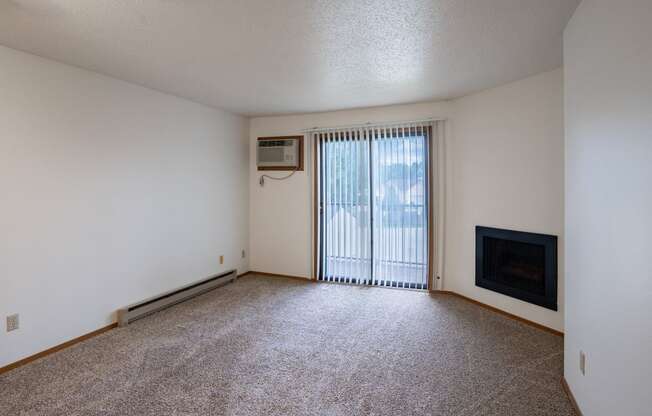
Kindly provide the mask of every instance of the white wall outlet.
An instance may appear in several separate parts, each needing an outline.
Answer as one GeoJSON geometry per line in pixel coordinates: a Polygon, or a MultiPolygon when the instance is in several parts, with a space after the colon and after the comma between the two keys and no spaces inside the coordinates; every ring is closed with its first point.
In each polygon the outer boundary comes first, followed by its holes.
{"type": "Polygon", "coordinates": [[[219,263],[221,266],[224,262],[224,257],[225,256],[221,255],[219,257],[219,263]]]}
{"type": "Polygon", "coordinates": [[[14,314],[6,317],[6,331],[8,332],[13,331],[19,329],[19,314],[14,314]]]}
{"type": "Polygon", "coordinates": [[[582,351],[580,351],[579,361],[579,365],[580,371],[582,375],[585,375],[586,361],[586,354],[582,351]]]}

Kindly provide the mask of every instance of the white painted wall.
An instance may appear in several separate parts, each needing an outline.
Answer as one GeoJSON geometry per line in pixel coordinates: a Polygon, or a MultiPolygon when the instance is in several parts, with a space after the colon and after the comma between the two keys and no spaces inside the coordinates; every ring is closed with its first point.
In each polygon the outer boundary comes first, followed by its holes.
{"type": "Polygon", "coordinates": [[[609,415],[643,416],[651,413],[650,378],[652,374],[652,267],[649,250],[652,232],[652,4],[649,0],[583,0],[565,31],[566,176],[566,256],[567,294],[565,352],[565,376],[584,414],[588,416],[609,415]],[[587,353],[586,376],[579,373],[579,350],[587,353]]]}
{"type": "Polygon", "coordinates": [[[453,101],[372,108],[359,110],[289,116],[253,118],[250,125],[250,245],[252,270],[309,277],[311,272],[310,257],[310,179],[307,172],[301,172],[282,182],[268,181],[263,189],[259,185],[255,162],[255,145],[257,137],[300,134],[305,128],[369,122],[410,120],[431,117],[445,117],[449,119],[447,145],[448,168],[447,179],[448,192],[444,289],[452,290],[558,330],[563,330],[563,225],[563,126],[562,71],[560,69],[453,101]],[[554,312],[474,286],[474,225],[486,225],[560,235],[560,312],[554,312]]]}
{"type": "Polygon", "coordinates": [[[560,69],[456,100],[452,125],[454,136],[449,142],[452,174],[448,195],[451,204],[448,209],[449,229],[446,242],[446,288],[482,302],[558,330],[563,330],[564,280],[563,271],[564,211],[563,73],[560,69]],[[558,299],[559,311],[553,311],[475,286],[475,225],[480,225],[558,235],[558,299]]]}
{"type": "Polygon", "coordinates": [[[241,259],[240,250],[248,245],[248,164],[247,120],[184,100],[0,46],[0,318],[0,367],[113,322],[116,308],[231,268],[248,269],[247,261],[241,259]],[[4,331],[4,316],[20,312],[21,329],[10,333],[4,331]],[[219,265],[218,255],[225,254],[225,265],[219,265]]]}

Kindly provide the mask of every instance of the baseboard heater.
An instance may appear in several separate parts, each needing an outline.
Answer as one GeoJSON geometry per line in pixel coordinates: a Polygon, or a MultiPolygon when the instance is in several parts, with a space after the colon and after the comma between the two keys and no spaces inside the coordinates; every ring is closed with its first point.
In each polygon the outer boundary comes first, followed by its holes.
{"type": "Polygon", "coordinates": [[[134,321],[179,303],[214,289],[235,280],[237,276],[237,270],[232,270],[227,272],[207,278],[202,280],[159,295],[125,307],[118,310],[117,315],[119,327],[126,326],[134,321]]]}

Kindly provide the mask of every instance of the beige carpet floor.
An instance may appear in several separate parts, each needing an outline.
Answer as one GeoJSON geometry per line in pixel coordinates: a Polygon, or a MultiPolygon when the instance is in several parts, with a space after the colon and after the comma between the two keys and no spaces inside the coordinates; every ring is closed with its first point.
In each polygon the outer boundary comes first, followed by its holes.
{"type": "Polygon", "coordinates": [[[449,295],[431,295],[424,292],[327,284],[316,284],[275,277],[251,276],[139,321],[126,328],[119,328],[0,376],[0,415],[462,415],[574,415],[560,384],[562,372],[562,339],[525,325],[449,295]]]}

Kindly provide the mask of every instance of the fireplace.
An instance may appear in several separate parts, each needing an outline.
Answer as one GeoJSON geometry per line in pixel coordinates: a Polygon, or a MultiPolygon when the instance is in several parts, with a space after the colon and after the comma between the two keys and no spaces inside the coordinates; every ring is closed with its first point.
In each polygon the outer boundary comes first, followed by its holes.
{"type": "Polygon", "coordinates": [[[476,226],[476,286],[484,288],[550,309],[557,310],[557,240],[556,236],[476,226]]]}

